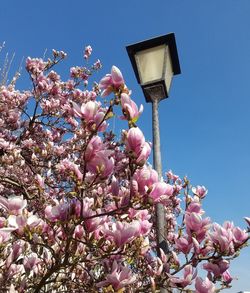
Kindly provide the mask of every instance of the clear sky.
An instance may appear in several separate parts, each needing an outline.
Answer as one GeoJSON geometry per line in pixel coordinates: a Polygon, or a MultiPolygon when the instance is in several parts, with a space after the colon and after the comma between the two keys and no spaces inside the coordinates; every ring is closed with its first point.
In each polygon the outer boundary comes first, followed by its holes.
{"type": "MultiPolygon", "coordinates": [[[[205,185],[209,190],[205,205],[206,213],[215,221],[221,223],[228,218],[244,228],[243,216],[250,216],[250,205],[249,201],[250,191],[250,78],[249,74],[250,62],[250,0],[138,0],[116,1],[52,0],[35,1],[27,0],[2,0],[0,8],[0,43],[5,40],[8,53],[17,53],[13,66],[17,67],[23,56],[42,57],[46,48],[63,50],[69,54],[65,67],[60,67],[66,76],[66,67],[83,64],[82,53],[85,45],[91,44],[93,48],[93,59],[100,58],[103,63],[102,75],[109,72],[112,65],[116,65],[121,69],[129,87],[133,90],[133,98],[138,104],[143,103],[146,109],[138,124],[145,133],[147,139],[151,141],[151,104],[145,104],[143,95],[137,83],[125,49],[125,45],[175,31],[182,74],[175,77],[171,86],[170,98],[161,102],[160,107],[161,139],[163,170],[171,169],[181,176],[187,175],[193,183],[205,185]]],[[[232,267],[232,274],[238,276],[239,280],[235,281],[232,289],[224,292],[250,291],[250,248],[248,248],[232,267]]]]}

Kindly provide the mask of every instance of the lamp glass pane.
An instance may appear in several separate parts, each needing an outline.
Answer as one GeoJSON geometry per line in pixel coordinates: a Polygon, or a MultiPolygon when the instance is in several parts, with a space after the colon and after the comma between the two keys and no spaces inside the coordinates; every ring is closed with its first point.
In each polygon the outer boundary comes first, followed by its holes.
{"type": "Polygon", "coordinates": [[[165,82],[167,89],[168,94],[169,92],[169,91],[172,79],[174,72],[173,74],[173,69],[172,64],[171,57],[168,45],[166,48],[166,54],[165,67],[166,65],[165,69],[165,73],[164,76],[165,82]]]}
{"type": "Polygon", "coordinates": [[[152,48],[140,51],[135,54],[135,58],[137,65],[137,66],[139,73],[140,81],[142,85],[146,83],[155,81],[163,78],[163,73],[164,57],[166,45],[162,45],[152,48]]]}

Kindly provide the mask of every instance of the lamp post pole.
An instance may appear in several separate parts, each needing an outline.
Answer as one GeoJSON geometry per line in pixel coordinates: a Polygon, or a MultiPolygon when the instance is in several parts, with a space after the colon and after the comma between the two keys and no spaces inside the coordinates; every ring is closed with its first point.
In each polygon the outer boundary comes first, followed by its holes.
{"type": "MultiPolygon", "coordinates": [[[[160,138],[159,119],[158,108],[160,100],[159,100],[157,96],[155,96],[152,100],[152,121],[153,143],[153,164],[154,168],[157,172],[160,179],[162,176],[161,152],[160,147],[160,138]]],[[[156,206],[156,230],[157,240],[158,256],[159,254],[159,249],[162,248],[165,253],[167,252],[168,248],[168,247],[165,236],[166,235],[165,222],[165,214],[164,207],[162,204],[158,203],[156,206]]]]}
{"type": "MultiPolygon", "coordinates": [[[[143,41],[126,47],[130,59],[138,82],[141,85],[146,101],[152,103],[152,121],[153,143],[153,162],[154,168],[157,172],[160,179],[162,176],[162,169],[161,160],[160,141],[159,118],[158,109],[160,100],[167,98],[169,91],[173,75],[180,74],[180,67],[176,45],[174,33],[164,35],[148,40],[143,41]]],[[[165,252],[163,253],[168,253],[169,249],[166,237],[167,233],[166,226],[165,207],[159,203],[156,206],[155,226],[157,243],[157,253],[160,258],[160,248],[165,252]]],[[[168,289],[161,288],[160,292],[164,293],[168,292],[168,289]]]]}
{"type": "MultiPolygon", "coordinates": [[[[162,176],[162,167],[161,158],[160,141],[160,137],[159,116],[158,109],[160,100],[157,96],[157,94],[155,94],[155,95],[152,99],[152,123],[153,145],[153,164],[154,168],[157,172],[160,179],[162,176]]],[[[156,206],[156,227],[157,249],[157,253],[159,257],[160,255],[160,248],[162,248],[165,253],[168,251],[168,244],[166,240],[165,217],[165,212],[164,207],[161,203],[157,203],[156,206]]],[[[166,289],[162,288],[160,290],[161,293],[166,293],[167,291],[166,289]]]]}

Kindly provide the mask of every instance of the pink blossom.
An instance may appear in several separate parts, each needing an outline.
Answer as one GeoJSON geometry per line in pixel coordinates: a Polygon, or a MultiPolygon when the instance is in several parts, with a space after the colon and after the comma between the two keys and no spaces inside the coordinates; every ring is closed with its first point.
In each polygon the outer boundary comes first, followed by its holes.
{"type": "Polygon", "coordinates": [[[203,219],[200,214],[193,212],[189,213],[186,213],[185,218],[185,222],[188,235],[192,237],[193,233],[195,233],[196,237],[199,242],[203,240],[210,226],[210,219],[208,218],[203,219]]]}
{"type": "Polygon", "coordinates": [[[85,59],[88,59],[91,55],[92,51],[92,47],[89,45],[85,47],[84,56],[85,59]]]}
{"type": "Polygon", "coordinates": [[[158,202],[166,198],[168,198],[172,196],[173,192],[173,186],[164,182],[157,182],[152,185],[152,190],[149,195],[154,201],[154,202],[158,202]]]}
{"type": "Polygon", "coordinates": [[[66,221],[68,218],[69,214],[69,210],[70,206],[69,203],[59,203],[58,205],[51,207],[53,206],[47,206],[45,209],[45,214],[48,219],[53,222],[58,220],[61,221],[66,221]]]}
{"type": "Polygon", "coordinates": [[[102,150],[104,151],[99,151],[89,162],[88,160],[87,167],[88,171],[92,172],[92,173],[100,176],[101,179],[106,178],[112,174],[114,167],[114,158],[110,156],[110,152],[107,150],[102,150]]]}
{"type": "Polygon", "coordinates": [[[198,185],[197,187],[193,187],[192,190],[192,192],[200,198],[204,198],[206,195],[208,191],[204,186],[200,186],[198,185]]]}
{"type": "Polygon", "coordinates": [[[8,269],[7,274],[7,278],[10,279],[17,274],[21,274],[24,273],[24,269],[23,265],[19,265],[18,263],[18,265],[13,263],[13,265],[12,263],[8,269]]]}
{"type": "Polygon", "coordinates": [[[102,64],[100,60],[99,59],[93,64],[93,68],[97,70],[102,68],[102,64]]]}
{"type": "Polygon", "coordinates": [[[115,176],[112,176],[111,186],[110,189],[111,193],[115,196],[118,196],[119,194],[119,183],[117,179],[116,180],[115,176]]]}
{"type": "Polygon", "coordinates": [[[44,70],[46,66],[46,61],[45,63],[42,59],[34,58],[33,59],[29,57],[26,60],[26,69],[33,74],[40,74],[43,70],[44,72],[44,70]]]}
{"type": "MultiPolygon", "coordinates": [[[[31,214],[23,215],[10,215],[7,220],[8,224],[8,227],[6,227],[6,231],[8,229],[13,231],[17,231],[19,234],[23,234],[24,230],[25,227],[34,228],[38,226],[39,224],[42,228],[43,226],[43,221],[37,216],[30,213],[31,214]]],[[[3,230],[4,228],[0,229],[3,230]]]]}
{"type": "Polygon", "coordinates": [[[136,162],[141,166],[142,165],[144,165],[148,158],[151,152],[151,148],[148,142],[145,142],[142,146],[141,150],[137,159],[136,158],[136,162]]]}
{"type": "Polygon", "coordinates": [[[219,277],[220,276],[228,269],[230,264],[229,263],[228,261],[222,259],[214,262],[208,262],[204,264],[203,263],[203,268],[209,272],[214,274],[215,277],[219,277]]]}
{"type": "Polygon", "coordinates": [[[102,287],[110,285],[115,289],[113,290],[118,290],[127,286],[134,283],[136,280],[136,276],[132,274],[131,270],[127,267],[122,266],[121,264],[117,264],[117,263],[115,260],[112,265],[112,269],[111,273],[106,275],[106,280],[97,283],[97,287],[102,287]]]}
{"type": "Polygon", "coordinates": [[[169,170],[166,174],[166,175],[169,180],[173,180],[173,182],[180,181],[180,180],[179,176],[173,173],[172,170],[169,170]]]}
{"type": "Polygon", "coordinates": [[[248,238],[248,233],[244,230],[243,230],[238,227],[234,227],[233,230],[233,237],[234,237],[233,239],[236,246],[238,245],[242,245],[248,238]]]}
{"type": "Polygon", "coordinates": [[[9,267],[11,263],[15,261],[21,254],[22,253],[24,248],[22,244],[20,243],[22,242],[16,242],[14,243],[13,243],[11,252],[7,258],[6,261],[6,266],[9,267]]]}
{"type": "Polygon", "coordinates": [[[0,206],[1,206],[5,209],[11,214],[16,214],[14,215],[20,214],[27,205],[27,201],[25,198],[24,200],[22,196],[12,196],[7,199],[1,196],[0,197],[0,206]]]}
{"type": "Polygon", "coordinates": [[[112,78],[110,74],[107,74],[106,76],[102,78],[99,84],[99,88],[102,89],[103,89],[101,96],[103,97],[107,96],[113,92],[113,85],[112,78]]]}
{"type": "Polygon", "coordinates": [[[37,174],[35,177],[35,178],[37,182],[39,187],[42,189],[45,187],[44,180],[40,174],[37,174]]]}
{"type": "Polygon", "coordinates": [[[248,234],[246,231],[242,230],[238,227],[234,227],[233,223],[231,222],[225,222],[222,227],[216,223],[213,225],[213,229],[209,236],[213,243],[217,245],[224,254],[229,254],[229,255],[233,254],[238,247],[244,243],[248,238],[248,234]]]}
{"type": "Polygon", "coordinates": [[[137,127],[134,127],[130,128],[127,134],[127,138],[126,143],[127,149],[133,151],[138,156],[141,150],[141,149],[145,142],[145,138],[141,130],[137,127]]]}
{"type": "Polygon", "coordinates": [[[178,284],[178,288],[180,286],[183,288],[187,287],[186,286],[191,284],[193,279],[196,277],[197,273],[197,271],[191,266],[193,265],[187,265],[184,267],[183,278],[170,276],[171,283],[178,284]]]}
{"type": "Polygon", "coordinates": [[[141,210],[136,210],[132,208],[130,208],[129,211],[129,215],[130,219],[134,219],[135,218],[139,220],[140,221],[149,220],[151,217],[151,215],[150,215],[148,210],[147,209],[141,210]]]}
{"type": "Polygon", "coordinates": [[[205,212],[201,209],[201,204],[199,202],[193,201],[192,201],[188,206],[186,210],[187,213],[197,213],[197,214],[201,215],[205,212]]]}
{"type": "Polygon", "coordinates": [[[131,223],[117,221],[110,226],[111,230],[108,227],[103,230],[104,236],[106,238],[114,241],[116,246],[118,247],[122,247],[122,246],[130,241],[131,241],[136,237],[140,235],[141,227],[138,220],[131,223]]]}
{"type": "Polygon", "coordinates": [[[45,76],[44,77],[43,73],[40,73],[36,78],[36,83],[37,89],[41,92],[45,92],[49,90],[50,83],[49,79],[45,76]]]}
{"type": "Polygon", "coordinates": [[[104,131],[106,128],[105,113],[103,109],[101,109],[99,104],[95,101],[88,101],[87,103],[83,103],[80,108],[75,102],[72,101],[71,103],[75,114],[77,118],[78,117],[83,119],[89,124],[95,124],[91,126],[95,128],[98,127],[98,131],[104,131]]]}
{"type": "Polygon", "coordinates": [[[213,283],[207,278],[206,277],[204,281],[202,278],[198,277],[197,276],[195,283],[195,287],[196,291],[194,292],[199,293],[214,293],[215,291],[215,287],[213,283]]]}
{"type": "Polygon", "coordinates": [[[153,224],[151,223],[147,220],[142,220],[144,221],[139,221],[140,229],[138,234],[141,235],[143,235],[144,236],[149,234],[151,230],[151,228],[153,224]]]}
{"type": "Polygon", "coordinates": [[[137,127],[131,127],[127,133],[126,146],[128,151],[130,151],[138,164],[144,164],[145,162],[148,158],[150,154],[151,149],[149,144],[146,142],[143,134],[141,130],[137,127]]]}
{"type": "Polygon", "coordinates": [[[49,72],[48,77],[51,81],[55,82],[60,80],[60,75],[56,73],[56,72],[52,70],[52,71],[49,72]]]}
{"type": "Polygon", "coordinates": [[[36,274],[38,270],[37,269],[37,265],[40,261],[40,260],[37,255],[36,253],[31,253],[30,255],[26,256],[25,257],[23,261],[23,263],[25,270],[30,271],[32,270],[36,272],[36,274]]]}
{"type": "Polygon", "coordinates": [[[0,228],[4,227],[5,225],[6,219],[4,217],[0,217],[0,228]]]}
{"type": "Polygon", "coordinates": [[[134,122],[135,123],[137,121],[143,110],[143,106],[141,104],[139,111],[135,102],[130,98],[128,94],[124,93],[122,93],[121,96],[121,103],[123,112],[126,118],[130,121],[134,122]]]}
{"type": "Polygon", "coordinates": [[[83,103],[80,108],[75,102],[72,101],[73,108],[75,113],[77,117],[86,119],[87,122],[92,121],[93,121],[95,116],[97,113],[99,106],[97,102],[93,101],[88,101],[87,103],[83,103]]]}
{"type": "Polygon", "coordinates": [[[112,74],[108,74],[103,78],[102,78],[99,84],[100,89],[102,89],[103,90],[102,95],[104,97],[110,94],[113,90],[113,89],[117,89],[121,86],[124,85],[124,80],[121,72],[116,66],[112,66],[111,73],[112,74]]]}
{"type": "Polygon", "coordinates": [[[90,159],[94,158],[95,154],[101,150],[105,149],[104,148],[104,146],[102,140],[99,136],[96,136],[92,137],[88,144],[84,155],[84,159],[87,161],[92,160],[90,159]]]}
{"type": "Polygon", "coordinates": [[[233,279],[231,275],[227,269],[222,275],[222,278],[223,282],[227,283],[225,284],[230,284],[231,283],[233,279]]]}
{"type": "Polygon", "coordinates": [[[137,170],[134,175],[133,178],[137,183],[138,185],[138,191],[143,193],[147,191],[149,187],[151,187],[154,183],[158,182],[158,174],[155,170],[148,166],[143,166],[143,168],[137,170]]]}
{"type": "Polygon", "coordinates": [[[176,248],[185,254],[188,254],[190,251],[192,247],[192,242],[189,241],[187,237],[179,237],[181,238],[176,238],[175,241],[176,248]]]}
{"type": "MultiPolygon", "coordinates": [[[[102,216],[90,218],[88,218],[98,214],[100,212],[99,210],[95,211],[92,210],[92,205],[93,207],[94,202],[93,198],[91,198],[85,197],[82,201],[82,215],[85,220],[85,226],[88,232],[91,232],[96,231],[99,229],[100,225],[102,225],[104,224],[106,220],[106,216],[102,216]]],[[[78,233],[82,233],[84,232],[79,229],[81,228],[78,228],[79,232],[78,233]]]]}
{"type": "Polygon", "coordinates": [[[56,166],[58,171],[62,174],[64,174],[68,176],[72,176],[72,172],[78,180],[82,180],[83,176],[83,175],[80,170],[78,165],[68,159],[65,158],[56,166]]]}
{"type": "MultiPolygon", "coordinates": [[[[85,226],[87,231],[90,232],[94,232],[99,233],[100,226],[104,224],[106,220],[106,217],[92,217],[94,218],[86,219],[85,222],[85,226]]],[[[83,217],[87,217],[86,218],[96,215],[96,213],[95,212],[90,210],[91,211],[85,212],[83,212],[83,217]]],[[[96,235],[97,237],[97,234],[96,235]]]]}
{"type": "Polygon", "coordinates": [[[84,235],[85,234],[84,229],[82,225],[78,225],[75,227],[74,236],[76,238],[81,239],[84,235]]]}
{"type": "Polygon", "coordinates": [[[222,252],[225,254],[233,254],[234,252],[234,248],[232,240],[233,240],[233,235],[232,231],[226,229],[220,226],[219,224],[215,223],[213,226],[212,232],[209,233],[209,236],[212,241],[220,250],[222,252]]]}
{"type": "Polygon", "coordinates": [[[120,86],[124,84],[124,80],[121,72],[120,69],[113,65],[111,70],[111,74],[113,85],[116,87],[114,88],[119,88],[120,86]]]}
{"type": "Polygon", "coordinates": [[[7,241],[8,241],[10,237],[10,233],[14,230],[16,229],[14,229],[10,231],[5,231],[4,232],[5,228],[1,228],[0,231],[0,244],[2,244],[7,241]]]}

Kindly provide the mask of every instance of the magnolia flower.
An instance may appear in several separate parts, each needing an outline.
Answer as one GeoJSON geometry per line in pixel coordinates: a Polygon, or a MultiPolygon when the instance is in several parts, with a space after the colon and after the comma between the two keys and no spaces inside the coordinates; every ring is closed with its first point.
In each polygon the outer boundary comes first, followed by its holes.
{"type": "Polygon", "coordinates": [[[225,284],[230,284],[231,283],[233,279],[228,270],[227,270],[222,274],[222,278],[223,282],[227,283],[225,284]]]}
{"type": "Polygon", "coordinates": [[[173,180],[175,183],[178,179],[179,182],[181,180],[178,175],[175,174],[171,171],[173,170],[169,170],[166,174],[166,175],[169,180],[173,180]]]}
{"type": "Polygon", "coordinates": [[[36,58],[32,58],[28,57],[26,60],[26,68],[30,73],[35,74],[33,75],[39,74],[44,70],[46,66],[46,61],[45,63],[42,59],[36,58]]]}
{"type": "Polygon", "coordinates": [[[193,187],[192,190],[192,192],[200,198],[204,198],[206,195],[208,191],[204,186],[200,186],[198,185],[197,187],[193,187]]]}
{"type": "Polygon", "coordinates": [[[7,278],[10,279],[15,275],[18,274],[22,274],[24,273],[24,269],[23,265],[19,265],[12,263],[9,267],[7,273],[7,278]]]}
{"type": "Polygon", "coordinates": [[[195,287],[196,291],[194,292],[199,293],[214,293],[215,291],[215,287],[213,283],[207,278],[206,277],[204,281],[202,278],[198,277],[197,277],[195,281],[195,287]]]}
{"type": "Polygon", "coordinates": [[[7,267],[9,267],[11,263],[15,261],[20,256],[24,249],[23,243],[19,242],[14,242],[16,243],[13,243],[11,252],[7,258],[5,263],[7,267]]]}
{"type": "Polygon", "coordinates": [[[234,227],[233,230],[233,239],[236,246],[239,245],[243,244],[248,238],[248,233],[244,230],[243,230],[238,227],[234,227]]]}
{"type": "Polygon", "coordinates": [[[176,248],[185,254],[188,254],[190,251],[192,247],[192,241],[190,241],[190,238],[186,237],[179,237],[181,238],[176,238],[175,240],[175,244],[176,248]]]}
{"type": "Polygon", "coordinates": [[[134,283],[136,280],[136,276],[132,274],[131,270],[127,267],[122,266],[121,264],[117,264],[117,263],[115,260],[112,265],[112,270],[110,274],[106,275],[106,280],[100,282],[96,284],[98,288],[99,287],[102,287],[110,285],[115,289],[113,290],[118,290],[127,286],[134,283]]]}
{"type": "Polygon", "coordinates": [[[11,235],[10,233],[16,229],[8,230],[7,228],[3,228],[1,229],[0,230],[0,244],[2,244],[7,241],[8,241],[11,235]]]}
{"type": "Polygon", "coordinates": [[[1,206],[5,209],[11,214],[13,214],[17,215],[21,213],[23,209],[27,206],[27,200],[24,200],[22,196],[12,196],[7,199],[1,196],[0,197],[0,206],[1,206]]]}
{"type": "Polygon", "coordinates": [[[32,253],[29,255],[24,257],[23,263],[25,270],[29,271],[33,270],[33,271],[37,272],[37,264],[41,261],[38,257],[36,253],[32,253]]]}
{"type": "Polygon", "coordinates": [[[73,108],[74,112],[77,117],[86,119],[87,122],[93,120],[94,120],[95,115],[96,115],[99,108],[99,104],[95,101],[88,101],[87,103],[83,103],[80,108],[75,102],[71,101],[73,108]]]}
{"type": "Polygon", "coordinates": [[[130,128],[127,134],[126,145],[127,149],[132,151],[136,154],[139,155],[141,149],[145,142],[145,138],[141,130],[137,127],[133,127],[131,128],[130,128]]]}
{"type": "Polygon", "coordinates": [[[182,278],[178,277],[175,277],[170,275],[170,279],[171,283],[177,284],[179,288],[180,287],[185,288],[187,286],[191,284],[193,279],[197,276],[197,270],[196,270],[191,266],[193,265],[187,265],[184,267],[183,276],[182,278]]]}
{"type": "Polygon", "coordinates": [[[225,222],[222,227],[216,223],[213,225],[213,229],[209,234],[209,236],[212,242],[217,245],[221,252],[225,254],[230,254],[228,255],[234,254],[235,250],[241,245],[248,239],[248,234],[245,230],[241,230],[239,227],[235,227],[232,222],[225,222]]]}
{"type": "Polygon", "coordinates": [[[137,170],[134,175],[133,178],[137,183],[138,187],[138,191],[143,193],[147,191],[154,183],[158,182],[158,174],[155,170],[148,166],[143,166],[143,168],[137,170]]]}
{"type": "MultiPolygon", "coordinates": [[[[143,226],[140,225],[139,221],[135,221],[130,223],[117,221],[111,225],[111,230],[108,226],[107,227],[101,231],[104,233],[104,237],[108,239],[113,240],[115,244],[117,247],[121,247],[125,244],[132,240],[136,237],[140,235],[143,230],[143,226]]],[[[149,229],[151,226],[149,227],[148,225],[149,229]]]]}
{"type": "Polygon", "coordinates": [[[101,138],[99,136],[95,136],[93,137],[92,137],[88,144],[84,155],[84,159],[87,161],[92,160],[90,159],[94,158],[95,154],[100,151],[104,149],[104,145],[101,138]]]}
{"type": "Polygon", "coordinates": [[[194,232],[196,236],[196,239],[200,242],[205,238],[206,234],[210,227],[210,218],[206,217],[208,218],[203,219],[201,215],[199,213],[191,212],[192,213],[186,212],[185,217],[185,221],[187,233],[191,238],[194,232]]]}
{"type": "Polygon", "coordinates": [[[120,86],[124,85],[124,80],[121,72],[116,66],[112,66],[111,73],[112,74],[107,74],[106,76],[102,78],[99,84],[99,88],[104,91],[101,94],[103,98],[104,97],[110,94],[114,89],[118,89],[120,86]]]}
{"type": "Polygon", "coordinates": [[[80,170],[79,165],[75,164],[75,163],[70,161],[69,159],[63,159],[60,163],[56,165],[57,168],[59,172],[63,174],[72,176],[72,172],[75,175],[78,180],[82,180],[83,176],[83,175],[80,170]]]}
{"type": "Polygon", "coordinates": [[[171,197],[173,193],[173,186],[164,182],[157,182],[152,185],[152,190],[149,195],[154,201],[154,202],[158,202],[162,200],[163,199],[171,197]]]}
{"type": "Polygon", "coordinates": [[[112,174],[114,167],[114,158],[109,156],[111,155],[110,151],[106,150],[104,150],[96,153],[94,157],[89,161],[87,163],[87,169],[94,174],[99,175],[101,179],[102,179],[106,178],[112,174]]]}
{"type": "Polygon", "coordinates": [[[138,108],[135,102],[130,98],[128,94],[124,93],[122,93],[121,96],[121,101],[122,109],[126,119],[135,123],[136,122],[143,111],[143,105],[140,105],[140,109],[138,111],[138,108]]]}
{"type": "Polygon", "coordinates": [[[31,214],[27,215],[10,215],[7,220],[8,226],[8,227],[0,229],[3,231],[6,229],[5,231],[8,232],[16,231],[20,234],[24,233],[24,229],[26,226],[30,228],[34,228],[38,226],[38,225],[42,225],[43,227],[43,221],[35,215],[31,214]]]}
{"type": "Polygon", "coordinates": [[[104,131],[106,128],[107,124],[104,118],[105,118],[105,114],[104,109],[100,108],[100,104],[95,101],[88,101],[87,103],[83,103],[80,108],[74,101],[71,101],[71,102],[75,116],[82,119],[92,126],[98,127],[98,131],[104,131]]]}
{"type": "Polygon", "coordinates": [[[53,222],[58,220],[61,221],[66,221],[68,218],[69,213],[70,205],[69,203],[59,203],[58,205],[51,207],[53,206],[47,206],[45,209],[45,214],[48,219],[53,222]]]}
{"type": "Polygon", "coordinates": [[[151,149],[149,143],[145,142],[145,138],[141,130],[137,127],[131,127],[127,133],[126,143],[126,147],[128,151],[132,152],[132,156],[135,158],[137,163],[140,164],[144,164],[145,162],[148,158],[150,154],[151,149]]]}
{"type": "Polygon", "coordinates": [[[84,54],[84,59],[88,59],[90,56],[92,52],[92,47],[89,45],[85,47],[84,54]]]}
{"type": "Polygon", "coordinates": [[[214,274],[215,277],[218,277],[222,275],[229,267],[230,263],[228,261],[221,259],[221,260],[214,262],[208,262],[204,264],[203,263],[203,268],[209,272],[214,274]]]}

